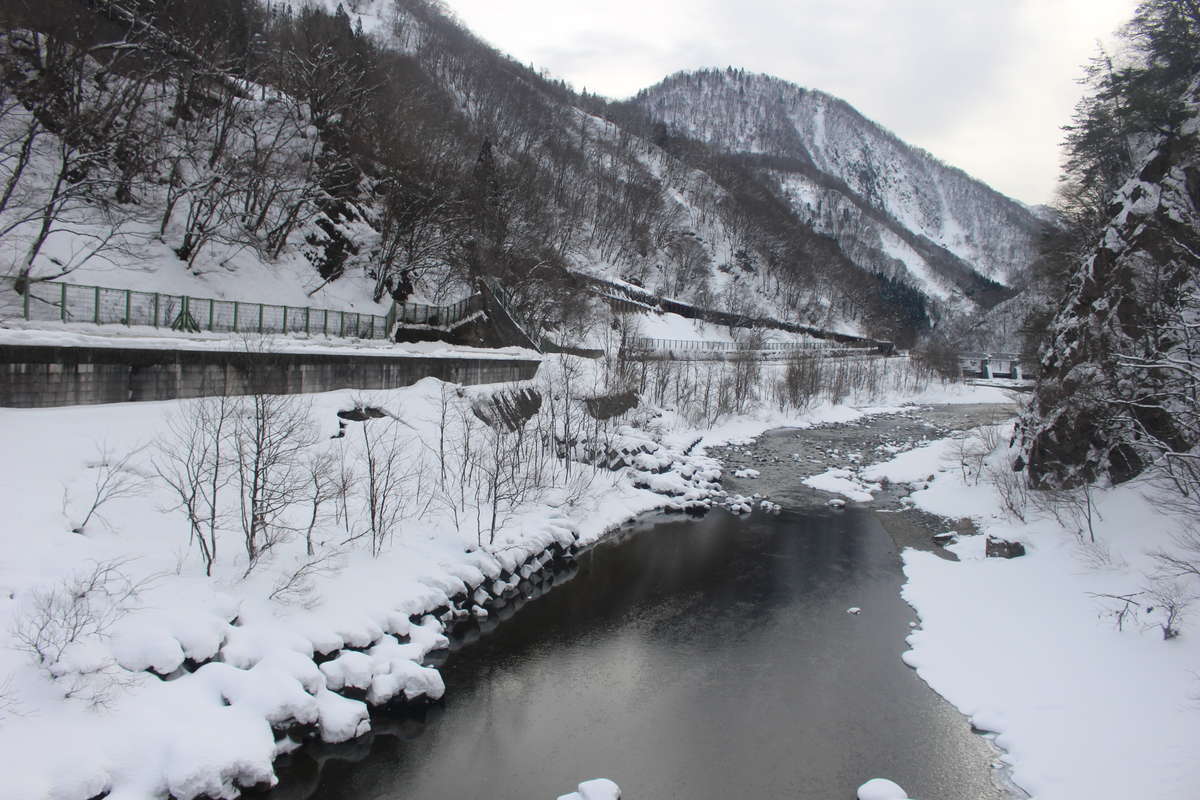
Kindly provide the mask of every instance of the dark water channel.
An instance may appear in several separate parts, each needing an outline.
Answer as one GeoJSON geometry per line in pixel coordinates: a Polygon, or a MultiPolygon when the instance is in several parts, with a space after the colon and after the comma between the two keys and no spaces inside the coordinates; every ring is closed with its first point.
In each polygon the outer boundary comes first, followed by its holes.
{"type": "Polygon", "coordinates": [[[381,718],[371,736],[343,746],[305,748],[286,758],[274,798],[499,798],[551,800],[585,778],[604,777],[617,781],[627,799],[783,798],[852,800],[857,786],[871,777],[889,777],[923,800],[982,800],[1007,796],[992,781],[993,749],[898,659],[913,612],[898,598],[902,577],[894,545],[870,511],[786,513],[739,519],[717,511],[700,520],[660,517],[640,522],[582,556],[576,577],[526,605],[500,628],[454,653],[444,668],[446,702],[417,719],[381,718]]]}

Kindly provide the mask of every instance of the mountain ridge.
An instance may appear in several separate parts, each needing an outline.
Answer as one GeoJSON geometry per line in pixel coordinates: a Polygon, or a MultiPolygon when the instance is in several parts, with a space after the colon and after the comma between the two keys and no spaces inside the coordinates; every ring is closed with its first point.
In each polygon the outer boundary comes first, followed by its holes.
{"type": "MultiPolygon", "coordinates": [[[[632,100],[664,126],[667,135],[687,134],[728,153],[785,160],[761,164],[761,169],[772,174],[801,215],[816,220],[821,231],[840,237],[846,245],[877,249],[901,259],[912,276],[946,297],[956,288],[969,296],[983,287],[970,273],[997,284],[1009,285],[1031,259],[1037,236],[1044,223],[1022,205],[957,167],[950,166],[861,114],[850,103],[820,90],[802,87],[776,77],[731,68],[677,73],[638,93],[632,100]],[[869,211],[886,230],[847,232],[821,216],[824,205],[869,211]],[[986,236],[997,232],[985,222],[987,216],[1001,216],[1004,228],[1017,232],[1008,241],[989,246],[986,236]],[[903,254],[887,234],[899,235],[916,252],[903,254]],[[929,268],[941,281],[922,274],[929,268]]],[[[981,304],[987,307],[1005,296],[996,291],[981,304]]],[[[885,270],[887,259],[875,256],[876,269],[885,270]]]]}
{"type": "MultiPolygon", "coordinates": [[[[510,287],[523,312],[552,329],[581,324],[590,311],[574,300],[571,269],[623,280],[716,311],[758,315],[909,343],[949,311],[989,306],[1008,291],[990,276],[1009,267],[967,259],[979,254],[927,225],[901,224],[907,208],[886,203],[879,182],[826,166],[822,148],[806,145],[795,125],[774,127],[791,137],[778,154],[723,151],[687,130],[671,132],[643,105],[578,93],[489,47],[428,0],[362,0],[336,9],[273,7],[222,1],[222,8],[112,0],[135,18],[187,43],[246,91],[222,96],[205,87],[206,76],[165,59],[144,75],[147,64],[126,63],[145,100],[125,114],[115,132],[142,145],[143,157],[131,163],[117,147],[95,158],[96,192],[71,196],[72,227],[100,235],[109,216],[138,239],[125,249],[139,254],[116,265],[177,291],[202,291],[224,296],[247,278],[269,296],[271,280],[303,282],[308,295],[336,290],[345,300],[369,286],[372,304],[408,285],[423,299],[446,298],[485,275],[510,287]],[[264,157],[286,166],[288,182],[273,196],[246,178],[264,157]],[[237,204],[263,206],[254,219],[280,220],[273,233],[253,228],[237,204]],[[213,154],[203,161],[187,155],[197,142],[213,154]],[[268,147],[271,124],[289,138],[268,147]],[[107,186],[123,186],[115,204],[107,186]]],[[[24,5],[16,23],[79,43],[119,36],[119,25],[88,33],[90,5],[72,0],[53,0],[76,15],[71,25],[48,19],[40,6],[24,5]]],[[[55,85],[25,47],[9,36],[7,81],[42,91],[55,85]]],[[[69,226],[61,226],[29,275],[54,274],[54,255],[76,248],[69,226]]],[[[1024,217],[1009,225],[1015,261],[1029,246],[1024,217]]],[[[66,58],[63,68],[112,72],[110,53],[97,51],[86,69],[66,58]]],[[[16,261],[32,234],[18,226],[5,246],[16,261]]],[[[837,108],[849,105],[822,93],[792,87],[837,108]]],[[[730,109],[715,106],[708,127],[719,125],[730,109]]],[[[23,126],[28,112],[15,108],[7,123],[23,126]]],[[[76,277],[105,284],[89,267],[76,277]]],[[[85,83],[86,93],[104,99],[102,88],[85,83]]],[[[865,163],[866,172],[887,172],[880,165],[865,163]]],[[[862,118],[862,129],[884,130],[862,118]]]]}

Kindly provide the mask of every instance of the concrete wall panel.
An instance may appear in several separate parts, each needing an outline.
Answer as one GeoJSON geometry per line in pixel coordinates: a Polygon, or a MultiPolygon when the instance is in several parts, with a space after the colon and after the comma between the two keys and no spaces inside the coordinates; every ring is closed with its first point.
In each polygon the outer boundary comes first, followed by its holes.
{"type": "Polygon", "coordinates": [[[500,383],[533,378],[541,362],[531,359],[502,359],[326,355],[141,349],[135,348],[83,348],[0,345],[0,407],[35,407],[156,400],[259,393],[284,394],[319,392],[348,388],[368,390],[398,388],[430,376],[462,384],[500,383]]]}

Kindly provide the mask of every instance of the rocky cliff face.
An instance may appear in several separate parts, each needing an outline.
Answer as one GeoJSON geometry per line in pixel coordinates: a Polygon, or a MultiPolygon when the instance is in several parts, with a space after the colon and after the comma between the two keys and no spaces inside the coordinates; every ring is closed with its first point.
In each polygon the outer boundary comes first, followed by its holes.
{"type": "Polygon", "coordinates": [[[1036,484],[1072,486],[1106,477],[1117,483],[1135,475],[1153,461],[1174,469],[1187,469],[1199,437],[1200,341],[1196,335],[1200,312],[1200,80],[1186,92],[1190,118],[1159,141],[1114,199],[1111,220],[1076,276],[1052,323],[1051,338],[1041,349],[1041,375],[1035,397],[1022,423],[1025,458],[1036,484]]]}
{"type": "Polygon", "coordinates": [[[903,142],[837,98],[771,77],[730,70],[676,75],[639,94],[635,101],[671,132],[696,138],[724,152],[739,154],[769,178],[799,216],[821,233],[835,238],[844,251],[873,272],[905,277],[934,297],[993,305],[1007,294],[1002,290],[1034,258],[1037,233],[1044,224],[1024,207],[962,172],[903,142]]]}

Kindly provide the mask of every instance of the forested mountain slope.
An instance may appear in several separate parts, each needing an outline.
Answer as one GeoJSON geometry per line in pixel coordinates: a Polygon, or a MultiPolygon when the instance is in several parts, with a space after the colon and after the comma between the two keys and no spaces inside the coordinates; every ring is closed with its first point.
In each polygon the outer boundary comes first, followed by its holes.
{"type": "Polygon", "coordinates": [[[1010,286],[1032,259],[1042,224],[1028,209],[919,149],[905,143],[837,98],[778,79],[731,69],[676,74],[638,95],[635,102],[664,124],[663,134],[695,137],[724,152],[742,155],[755,170],[771,182],[799,216],[823,234],[836,237],[843,250],[854,254],[856,262],[872,270],[907,277],[936,297],[964,295],[989,307],[1003,295],[998,286],[1010,286]]]}
{"type": "MultiPolygon", "coordinates": [[[[525,313],[546,326],[584,334],[595,318],[570,270],[582,270],[708,307],[866,333],[907,344],[949,308],[994,303],[1028,251],[1034,223],[1023,209],[880,133],[882,145],[845,155],[832,134],[818,147],[751,148],[753,159],[712,138],[713,131],[755,116],[766,96],[754,89],[741,112],[715,103],[711,122],[684,122],[683,104],[613,103],[548,79],[486,46],[428,0],[374,0],[322,5],[126,0],[18,0],[0,10],[3,152],[0,180],[16,189],[0,202],[0,269],[23,280],[62,276],[93,283],[172,287],[227,297],[256,292],[373,305],[414,293],[431,300],[456,299],[481,275],[494,276],[511,289],[525,313]],[[654,117],[675,107],[669,133],[654,117]]],[[[847,106],[821,94],[826,130],[838,130],[847,106]]],[[[753,78],[752,87],[786,84],[753,78]]]]}

